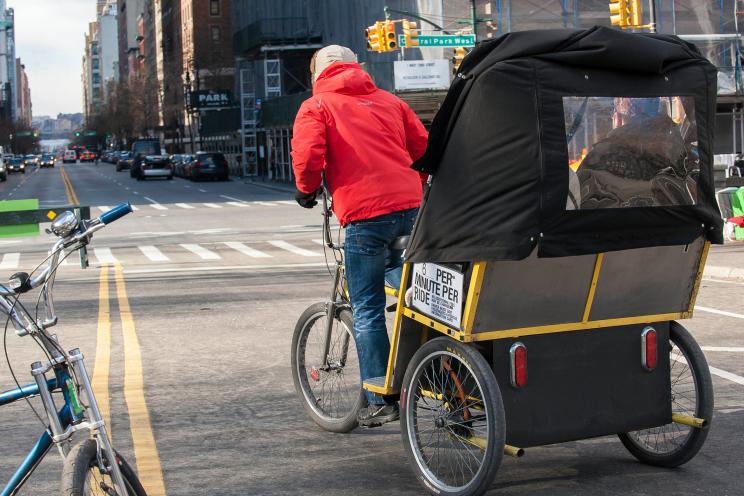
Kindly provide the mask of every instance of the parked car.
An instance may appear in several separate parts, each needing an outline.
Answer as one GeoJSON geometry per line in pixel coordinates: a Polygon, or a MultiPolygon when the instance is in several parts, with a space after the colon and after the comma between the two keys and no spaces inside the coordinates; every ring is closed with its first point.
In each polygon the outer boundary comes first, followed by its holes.
{"type": "Polygon", "coordinates": [[[192,181],[200,179],[208,178],[226,181],[229,177],[229,167],[226,159],[222,153],[208,152],[198,152],[186,166],[186,176],[192,181]]]}
{"type": "Polygon", "coordinates": [[[137,140],[132,144],[131,153],[132,164],[136,167],[139,166],[146,156],[151,155],[161,155],[161,148],[159,139],[155,138],[142,138],[137,140]]]}
{"type": "Polygon", "coordinates": [[[164,155],[148,155],[137,165],[132,166],[131,172],[137,180],[144,180],[151,177],[163,177],[168,180],[172,180],[174,176],[173,166],[168,155],[162,154],[164,155]]]}
{"type": "Polygon", "coordinates": [[[4,159],[0,157],[0,181],[4,181],[3,182],[7,180],[7,167],[4,159]]]}
{"type": "Polygon", "coordinates": [[[185,177],[185,167],[188,162],[193,158],[191,155],[183,154],[175,154],[170,157],[171,164],[173,165],[174,171],[174,175],[177,177],[185,177]]]}
{"type": "Polygon", "coordinates": [[[14,157],[9,159],[7,163],[7,172],[21,172],[25,174],[26,170],[26,165],[25,167],[24,159],[20,157],[14,157]]]}
{"type": "Polygon", "coordinates": [[[131,169],[133,160],[132,159],[131,153],[127,152],[122,152],[119,156],[116,165],[116,170],[117,172],[121,171],[125,169],[131,169]]]}
{"type": "Polygon", "coordinates": [[[65,150],[63,157],[63,163],[75,163],[77,160],[77,155],[75,151],[76,150],[67,149],[69,150],[65,150]]]}
{"type": "Polygon", "coordinates": [[[40,159],[39,162],[39,167],[41,168],[48,167],[52,167],[52,169],[55,165],[55,159],[54,155],[50,154],[43,154],[40,159]]]}

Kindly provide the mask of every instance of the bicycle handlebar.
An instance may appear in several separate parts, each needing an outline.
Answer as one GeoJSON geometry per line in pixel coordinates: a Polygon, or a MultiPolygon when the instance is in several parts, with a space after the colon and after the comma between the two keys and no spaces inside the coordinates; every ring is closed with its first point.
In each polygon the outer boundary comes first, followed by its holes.
{"type": "Polygon", "coordinates": [[[123,202],[112,209],[102,214],[98,219],[104,224],[108,224],[115,221],[128,214],[132,212],[131,204],[127,202],[123,202]]]}

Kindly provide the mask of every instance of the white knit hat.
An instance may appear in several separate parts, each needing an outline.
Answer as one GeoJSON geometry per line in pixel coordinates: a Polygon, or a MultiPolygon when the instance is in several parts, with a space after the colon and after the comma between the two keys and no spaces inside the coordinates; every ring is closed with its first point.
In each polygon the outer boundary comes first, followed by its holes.
{"type": "Polygon", "coordinates": [[[358,61],[355,53],[349,48],[338,45],[329,45],[317,51],[314,57],[315,61],[314,70],[312,76],[312,80],[313,84],[324,70],[332,64],[336,62],[351,62],[355,63],[358,61]]]}

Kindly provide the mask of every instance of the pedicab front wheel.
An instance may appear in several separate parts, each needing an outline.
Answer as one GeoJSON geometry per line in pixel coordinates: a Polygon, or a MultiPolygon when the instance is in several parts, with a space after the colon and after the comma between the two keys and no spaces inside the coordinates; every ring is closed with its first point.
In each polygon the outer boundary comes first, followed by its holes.
{"type": "Polygon", "coordinates": [[[704,354],[690,333],[679,323],[672,321],[670,325],[670,360],[672,413],[706,420],[706,425],[702,428],[688,426],[673,422],[659,427],[619,434],[620,439],[625,447],[640,461],[648,464],[666,467],[674,467],[684,464],[694,457],[702,447],[707,437],[713,411],[714,395],[709,369],[704,354]]]}
{"type": "Polygon", "coordinates": [[[502,459],[505,440],[505,416],[500,390],[489,365],[480,353],[472,346],[462,344],[443,336],[427,342],[414,355],[406,371],[401,392],[401,431],[403,443],[417,477],[424,487],[432,494],[466,496],[482,494],[488,489],[495,477],[502,459]]]}
{"type": "Polygon", "coordinates": [[[342,309],[335,318],[328,338],[327,355],[323,357],[327,331],[326,303],[316,303],[304,311],[295,327],[292,344],[291,363],[294,386],[305,410],[314,422],[325,430],[332,432],[345,433],[357,427],[357,413],[364,406],[366,401],[362,388],[358,358],[352,331],[353,322],[351,310],[342,309]]]}

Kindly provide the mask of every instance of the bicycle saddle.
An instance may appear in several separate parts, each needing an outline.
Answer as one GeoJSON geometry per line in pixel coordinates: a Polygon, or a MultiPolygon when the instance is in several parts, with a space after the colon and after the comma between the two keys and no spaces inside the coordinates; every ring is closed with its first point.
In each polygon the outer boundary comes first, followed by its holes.
{"type": "Polygon", "coordinates": [[[410,238],[409,234],[404,236],[400,236],[395,239],[390,246],[390,250],[405,250],[408,244],[410,238]]]}

